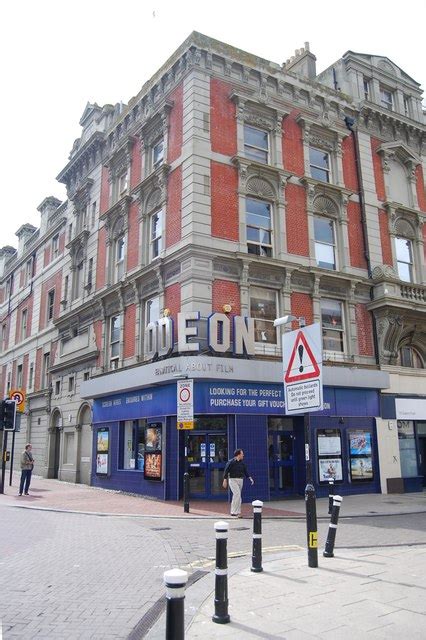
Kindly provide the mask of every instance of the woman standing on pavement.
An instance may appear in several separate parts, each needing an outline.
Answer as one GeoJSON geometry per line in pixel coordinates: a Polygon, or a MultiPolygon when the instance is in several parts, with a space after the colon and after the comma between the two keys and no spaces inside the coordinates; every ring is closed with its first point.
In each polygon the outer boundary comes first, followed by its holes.
{"type": "Polygon", "coordinates": [[[242,449],[236,449],[234,452],[234,456],[226,465],[224,471],[223,486],[226,490],[228,486],[228,478],[229,480],[229,487],[232,493],[231,516],[241,518],[241,496],[243,485],[244,477],[248,478],[253,486],[254,480],[249,474],[246,465],[243,461],[244,453],[242,449]]]}

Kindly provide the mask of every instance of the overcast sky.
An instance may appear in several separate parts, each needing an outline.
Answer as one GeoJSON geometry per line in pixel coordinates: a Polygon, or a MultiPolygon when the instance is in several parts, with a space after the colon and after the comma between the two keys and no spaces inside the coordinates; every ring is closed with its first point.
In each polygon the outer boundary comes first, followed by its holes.
{"type": "Polygon", "coordinates": [[[327,67],[348,50],[387,56],[425,88],[426,78],[424,31],[426,13],[424,1],[362,0],[355,2],[306,0],[299,2],[268,0],[258,3],[239,0],[84,0],[6,0],[1,11],[2,32],[0,37],[1,73],[2,170],[0,247],[7,245],[17,246],[16,230],[26,222],[39,226],[37,207],[46,196],[52,195],[65,200],[65,188],[54,179],[66,164],[74,140],[80,136],[79,121],[87,102],[108,103],[127,102],[194,29],[200,32],[277,63],[282,63],[307,41],[317,58],[317,73],[327,67]]]}

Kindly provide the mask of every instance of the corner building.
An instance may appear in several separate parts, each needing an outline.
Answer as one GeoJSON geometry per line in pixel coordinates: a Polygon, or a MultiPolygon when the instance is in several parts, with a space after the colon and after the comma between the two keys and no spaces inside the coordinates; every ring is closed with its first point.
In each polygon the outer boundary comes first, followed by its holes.
{"type": "MultiPolygon", "coordinates": [[[[405,480],[407,427],[389,413],[402,384],[418,402],[425,401],[425,198],[420,140],[424,134],[420,87],[388,59],[349,53],[318,77],[314,57],[307,45],[281,66],[194,32],[126,106],[87,105],[81,120],[82,133],[58,179],[66,185],[68,200],[49,213],[48,219],[60,219],[63,238],[52,313],[52,290],[39,282],[40,318],[48,319],[42,353],[33,327],[28,336],[29,363],[35,352],[35,371],[49,352],[44,378],[28,394],[29,413],[23,419],[21,434],[39,433],[46,475],[169,499],[181,498],[183,473],[188,468],[192,498],[227,498],[220,484],[224,466],[235,447],[243,447],[255,485],[244,498],[268,500],[302,493],[305,485],[303,416],[286,416],[282,383],[281,338],[272,320],[289,313],[323,326],[324,410],[310,416],[314,481],[320,495],[328,494],[328,479],[334,476],[341,494],[419,489],[425,479],[419,458],[422,423],[413,425],[416,480],[405,480]],[[193,380],[194,430],[181,431],[176,423],[177,386],[193,380]],[[362,72],[368,67],[371,93],[365,96],[362,72]],[[43,426],[34,422],[37,401],[42,408],[43,426]],[[394,332],[399,321],[405,330],[394,332]]],[[[30,248],[23,244],[22,258],[4,247],[2,318],[19,318],[19,297],[10,315],[6,286],[11,273],[24,263],[30,248]]],[[[9,343],[2,355],[3,390],[16,386],[19,362],[26,357],[25,349],[9,343]]],[[[36,231],[41,253],[52,240],[36,231]]]]}

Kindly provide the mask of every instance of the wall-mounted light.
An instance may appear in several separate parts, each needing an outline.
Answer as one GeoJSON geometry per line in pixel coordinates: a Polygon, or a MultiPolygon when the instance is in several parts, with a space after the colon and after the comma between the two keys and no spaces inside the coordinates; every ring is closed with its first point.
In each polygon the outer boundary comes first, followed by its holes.
{"type": "Polygon", "coordinates": [[[228,303],[225,303],[222,308],[224,313],[227,314],[229,314],[232,310],[232,305],[228,303]]]}
{"type": "Polygon", "coordinates": [[[169,308],[165,308],[163,311],[163,317],[169,317],[171,314],[171,312],[169,308]]]}

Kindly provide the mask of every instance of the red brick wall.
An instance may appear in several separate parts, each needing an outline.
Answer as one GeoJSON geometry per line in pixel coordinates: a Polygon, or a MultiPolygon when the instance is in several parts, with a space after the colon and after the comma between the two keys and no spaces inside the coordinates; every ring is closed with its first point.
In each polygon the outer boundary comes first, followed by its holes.
{"type": "Polygon", "coordinates": [[[382,253],[382,258],[383,264],[388,264],[386,265],[392,266],[393,262],[392,257],[391,242],[388,225],[388,217],[387,213],[383,210],[379,208],[378,213],[380,234],[382,253]]]}
{"type": "Polygon", "coordinates": [[[282,148],[283,158],[283,163],[285,169],[294,173],[298,176],[304,176],[304,161],[302,135],[301,129],[295,119],[299,112],[297,111],[293,111],[284,119],[283,126],[282,148]]]}
{"type": "Polygon", "coordinates": [[[383,171],[381,158],[377,152],[377,148],[380,146],[381,142],[380,140],[371,137],[371,145],[374,171],[376,188],[377,196],[378,200],[385,201],[386,197],[385,190],[384,175],[383,171]]]}
{"type": "Polygon", "coordinates": [[[28,385],[28,374],[29,358],[29,354],[25,354],[23,360],[23,388],[26,389],[28,385]]]}
{"type": "Polygon", "coordinates": [[[16,380],[17,366],[17,362],[15,359],[12,364],[12,370],[11,383],[11,387],[13,390],[16,386],[16,380]]]}
{"type": "Polygon", "coordinates": [[[174,104],[169,117],[168,148],[168,162],[171,163],[177,159],[181,154],[183,138],[183,84],[181,83],[168,97],[174,104]]]}
{"type": "Polygon", "coordinates": [[[342,145],[343,157],[342,161],[343,167],[344,184],[346,188],[355,191],[359,191],[356,162],[355,143],[353,135],[348,135],[343,141],[342,145]]]}
{"type": "Polygon", "coordinates": [[[212,291],[212,312],[218,312],[223,313],[223,304],[230,304],[232,307],[232,311],[229,315],[230,318],[235,315],[240,315],[241,311],[240,288],[238,283],[220,279],[213,280],[212,291]]]}
{"type": "Polygon", "coordinates": [[[102,320],[98,320],[94,322],[94,330],[96,345],[99,352],[97,366],[102,368],[104,359],[103,356],[102,332],[102,320]]]}
{"type": "Polygon", "coordinates": [[[109,207],[109,184],[108,180],[109,174],[109,169],[106,167],[102,167],[101,180],[100,203],[99,207],[101,216],[109,207]]]}
{"type": "Polygon", "coordinates": [[[304,187],[293,184],[288,184],[286,188],[286,199],[287,203],[286,210],[286,225],[287,245],[288,253],[305,256],[309,256],[308,221],[306,207],[306,193],[304,187]]]}
{"type": "Polygon", "coordinates": [[[181,220],[182,198],[182,167],[180,166],[169,174],[168,182],[167,205],[166,228],[166,249],[181,240],[181,220]]]}
{"type": "Polygon", "coordinates": [[[106,232],[105,227],[101,227],[99,231],[98,236],[98,249],[97,253],[96,274],[96,289],[99,289],[105,286],[106,280],[106,254],[107,250],[106,241],[106,232]]]}
{"type": "Polygon", "coordinates": [[[347,212],[348,216],[348,227],[349,249],[351,266],[366,269],[367,265],[365,254],[363,230],[362,231],[361,209],[358,203],[350,201],[348,204],[347,212]]]}
{"type": "Polygon", "coordinates": [[[34,379],[34,391],[38,391],[40,389],[42,368],[42,348],[38,348],[36,352],[35,372],[34,379]]]}
{"type": "Polygon", "coordinates": [[[367,309],[365,304],[356,304],[355,309],[358,337],[358,343],[359,355],[370,356],[374,356],[373,327],[371,314],[367,309]]]}
{"type": "MultiPolygon", "coordinates": [[[[308,325],[313,323],[313,304],[311,296],[309,294],[297,292],[291,292],[291,314],[297,316],[297,317],[304,316],[307,324],[308,325]]],[[[293,330],[298,328],[298,323],[293,321],[292,326],[293,330]]]]}
{"type": "Polygon", "coordinates": [[[124,315],[124,334],[123,357],[127,358],[131,357],[135,355],[135,340],[136,318],[136,306],[137,305],[133,304],[126,307],[124,315]]]}
{"type": "Polygon", "coordinates": [[[180,283],[175,283],[165,288],[164,307],[170,310],[172,319],[176,322],[177,318],[177,313],[181,311],[181,287],[180,283]]]}
{"type": "Polygon", "coordinates": [[[236,168],[216,162],[211,161],[211,230],[212,236],[224,238],[230,240],[238,241],[239,237],[239,227],[238,196],[237,192],[238,184],[238,176],[236,168]]]}
{"type": "Polygon", "coordinates": [[[128,221],[127,253],[127,272],[137,267],[139,260],[139,225],[138,221],[139,211],[138,203],[132,203],[129,208],[128,221]]]}
{"type": "Polygon", "coordinates": [[[132,148],[131,159],[130,182],[130,187],[131,189],[138,185],[141,180],[141,165],[142,161],[141,154],[141,140],[138,138],[136,138],[132,148]]]}
{"type": "Polygon", "coordinates": [[[232,89],[231,85],[220,80],[211,78],[210,87],[210,103],[211,125],[211,139],[212,151],[231,156],[235,155],[237,151],[237,132],[235,104],[231,101],[230,96],[232,89]]]}
{"type": "Polygon", "coordinates": [[[421,211],[426,212],[426,198],[424,176],[422,166],[418,165],[416,168],[416,181],[417,195],[419,207],[421,211]]]}
{"type": "Polygon", "coordinates": [[[60,311],[61,288],[62,280],[62,270],[60,270],[43,283],[41,289],[40,304],[39,330],[44,329],[47,323],[47,300],[48,292],[53,289],[55,290],[54,303],[53,318],[58,318],[60,311]]]}

